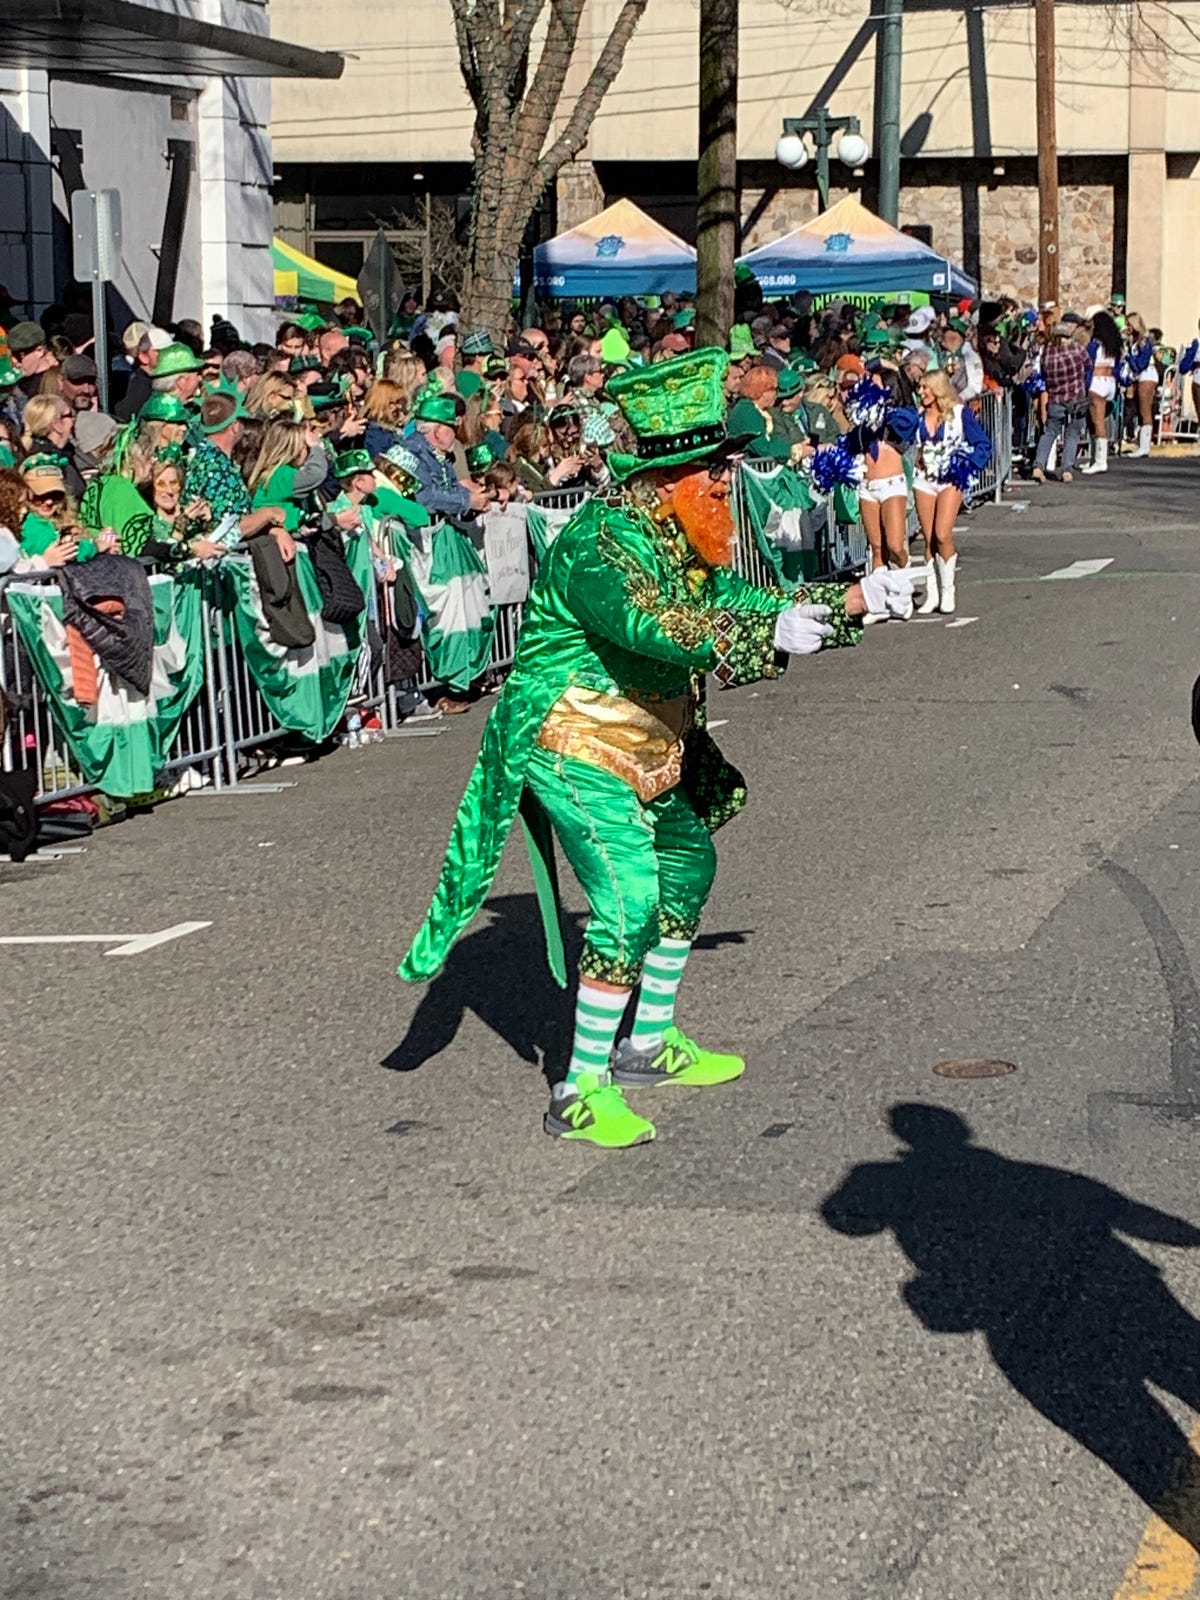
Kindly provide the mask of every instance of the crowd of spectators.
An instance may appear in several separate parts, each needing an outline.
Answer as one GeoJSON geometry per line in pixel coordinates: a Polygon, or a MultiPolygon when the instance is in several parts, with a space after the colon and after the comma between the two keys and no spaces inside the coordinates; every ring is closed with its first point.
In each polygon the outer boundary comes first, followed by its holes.
{"type": "MultiPolygon", "coordinates": [[[[632,444],[606,383],[630,364],[670,359],[691,348],[696,325],[693,299],[667,293],[651,302],[629,298],[582,308],[552,304],[502,341],[462,323],[453,296],[435,294],[425,308],[407,295],[387,340],[375,340],[357,302],[285,315],[271,343],[251,343],[224,319],[159,328],[138,321],[121,330],[102,412],[90,315],[69,302],[8,327],[0,354],[0,571],[44,569],[114,551],[163,563],[209,560],[268,539],[285,565],[317,513],[346,531],[363,524],[381,492],[416,510],[469,524],[493,507],[552,491],[604,492],[610,481],[608,454],[632,444]]],[[[928,373],[943,372],[963,405],[1011,390],[1017,436],[1036,441],[1031,477],[1044,482],[1056,454],[1064,481],[1071,478],[1086,428],[1098,442],[1088,470],[1106,470],[1109,411],[1124,390],[1139,430],[1137,454],[1148,451],[1147,411],[1175,355],[1118,301],[1085,312],[1023,309],[1011,299],[943,306],[832,301],[818,309],[807,295],[767,305],[752,282],[740,282],[727,381],[731,429],[748,439],[747,453],[799,465],[847,431],[844,398],[869,371],[880,375],[898,405],[912,405],[928,373]]]]}

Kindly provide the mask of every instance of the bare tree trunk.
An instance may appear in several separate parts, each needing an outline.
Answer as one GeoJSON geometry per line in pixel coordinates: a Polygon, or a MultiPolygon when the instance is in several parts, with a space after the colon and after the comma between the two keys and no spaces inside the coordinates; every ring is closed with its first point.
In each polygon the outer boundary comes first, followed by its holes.
{"type": "Polygon", "coordinates": [[[451,0],[463,77],[476,109],[475,152],[468,268],[464,276],[463,324],[488,330],[495,341],[505,338],[511,318],[514,274],[524,233],[545,191],[563,165],[581,150],[605,94],[620,69],[626,49],[649,0],[625,0],[582,90],[557,134],[551,135],[587,0],[451,0]],[[530,42],[536,22],[549,5],[541,54],[530,79],[530,42]]]}
{"type": "Polygon", "coordinates": [[[738,0],[700,0],[699,160],[698,167],[696,345],[726,346],[734,316],[734,268],[738,233],[737,131],[738,0]]]}

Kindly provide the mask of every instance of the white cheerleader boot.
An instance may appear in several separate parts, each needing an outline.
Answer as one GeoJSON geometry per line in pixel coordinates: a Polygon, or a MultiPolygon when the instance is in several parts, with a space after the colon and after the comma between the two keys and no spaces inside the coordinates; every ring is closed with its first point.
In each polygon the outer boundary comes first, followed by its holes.
{"type": "Polygon", "coordinates": [[[947,559],[935,554],[934,561],[940,595],[938,610],[943,614],[953,614],[956,609],[956,599],[955,584],[957,559],[957,553],[947,559]]]}
{"type": "Polygon", "coordinates": [[[937,576],[932,558],[928,563],[928,577],[924,580],[925,586],[925,593],[920,603],[916,608],[915,614],[919,616],[929,615],[937,611],[939,600],[939,588],[937,576]]]}
{"type": "Polygon", "coordinates": [[[1080,470],[1082,474],[1087,475],[1103,473],[1108,470],[1108,450],[1109,442],[1106,436],[1098,436],[1094,441],[1094,447],[1095,453],[1093,461],[1083,466],[1080,470]]]}
{"type": "Polygon", "coordinates": [[[1152,432],[1152,426],[1144,425],[1139,428],[1137,448],[1132,453],[1130,459],[1144,458],[1150,455],[1152,432]]]}

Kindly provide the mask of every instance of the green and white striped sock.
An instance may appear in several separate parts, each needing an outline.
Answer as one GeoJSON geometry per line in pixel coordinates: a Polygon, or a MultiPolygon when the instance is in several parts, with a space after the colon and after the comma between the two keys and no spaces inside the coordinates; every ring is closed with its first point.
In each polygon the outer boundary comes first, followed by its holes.
{"type": "Polygon", "coordinates": [[[576,1081],[582,1073],[595,1074],[602,1078],[607,1074],[618,1028],[628,1000],[628,991],[615,992],[599,988],[581,980],[579,984],[576,1012],[574,1042],[565,1080],[568,1085],[576,1081]]]}
{"type": "Polygon", "coordinates": [[[664,937],[646,958],[630,1043],[639,1054],[655,1050],[661,1044],[664,1030],[673,1024],[676,997],[691,947],[690,941],[664,937]]]}

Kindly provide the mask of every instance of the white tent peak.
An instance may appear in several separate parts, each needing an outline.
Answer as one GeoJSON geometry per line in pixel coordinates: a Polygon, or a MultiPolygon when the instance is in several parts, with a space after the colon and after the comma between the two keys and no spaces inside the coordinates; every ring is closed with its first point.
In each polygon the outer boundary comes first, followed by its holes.
{"type": "Polygon", "coordinates": [[[695,258],[696,250],[626,197],[615,201],[595,216],[555,236],[547,245],[551,248],[573,242],[597,241],[607,237],[631,237],[648,243],[652,240],[667,248],[672,248],[691,259],[695,258]]]}

